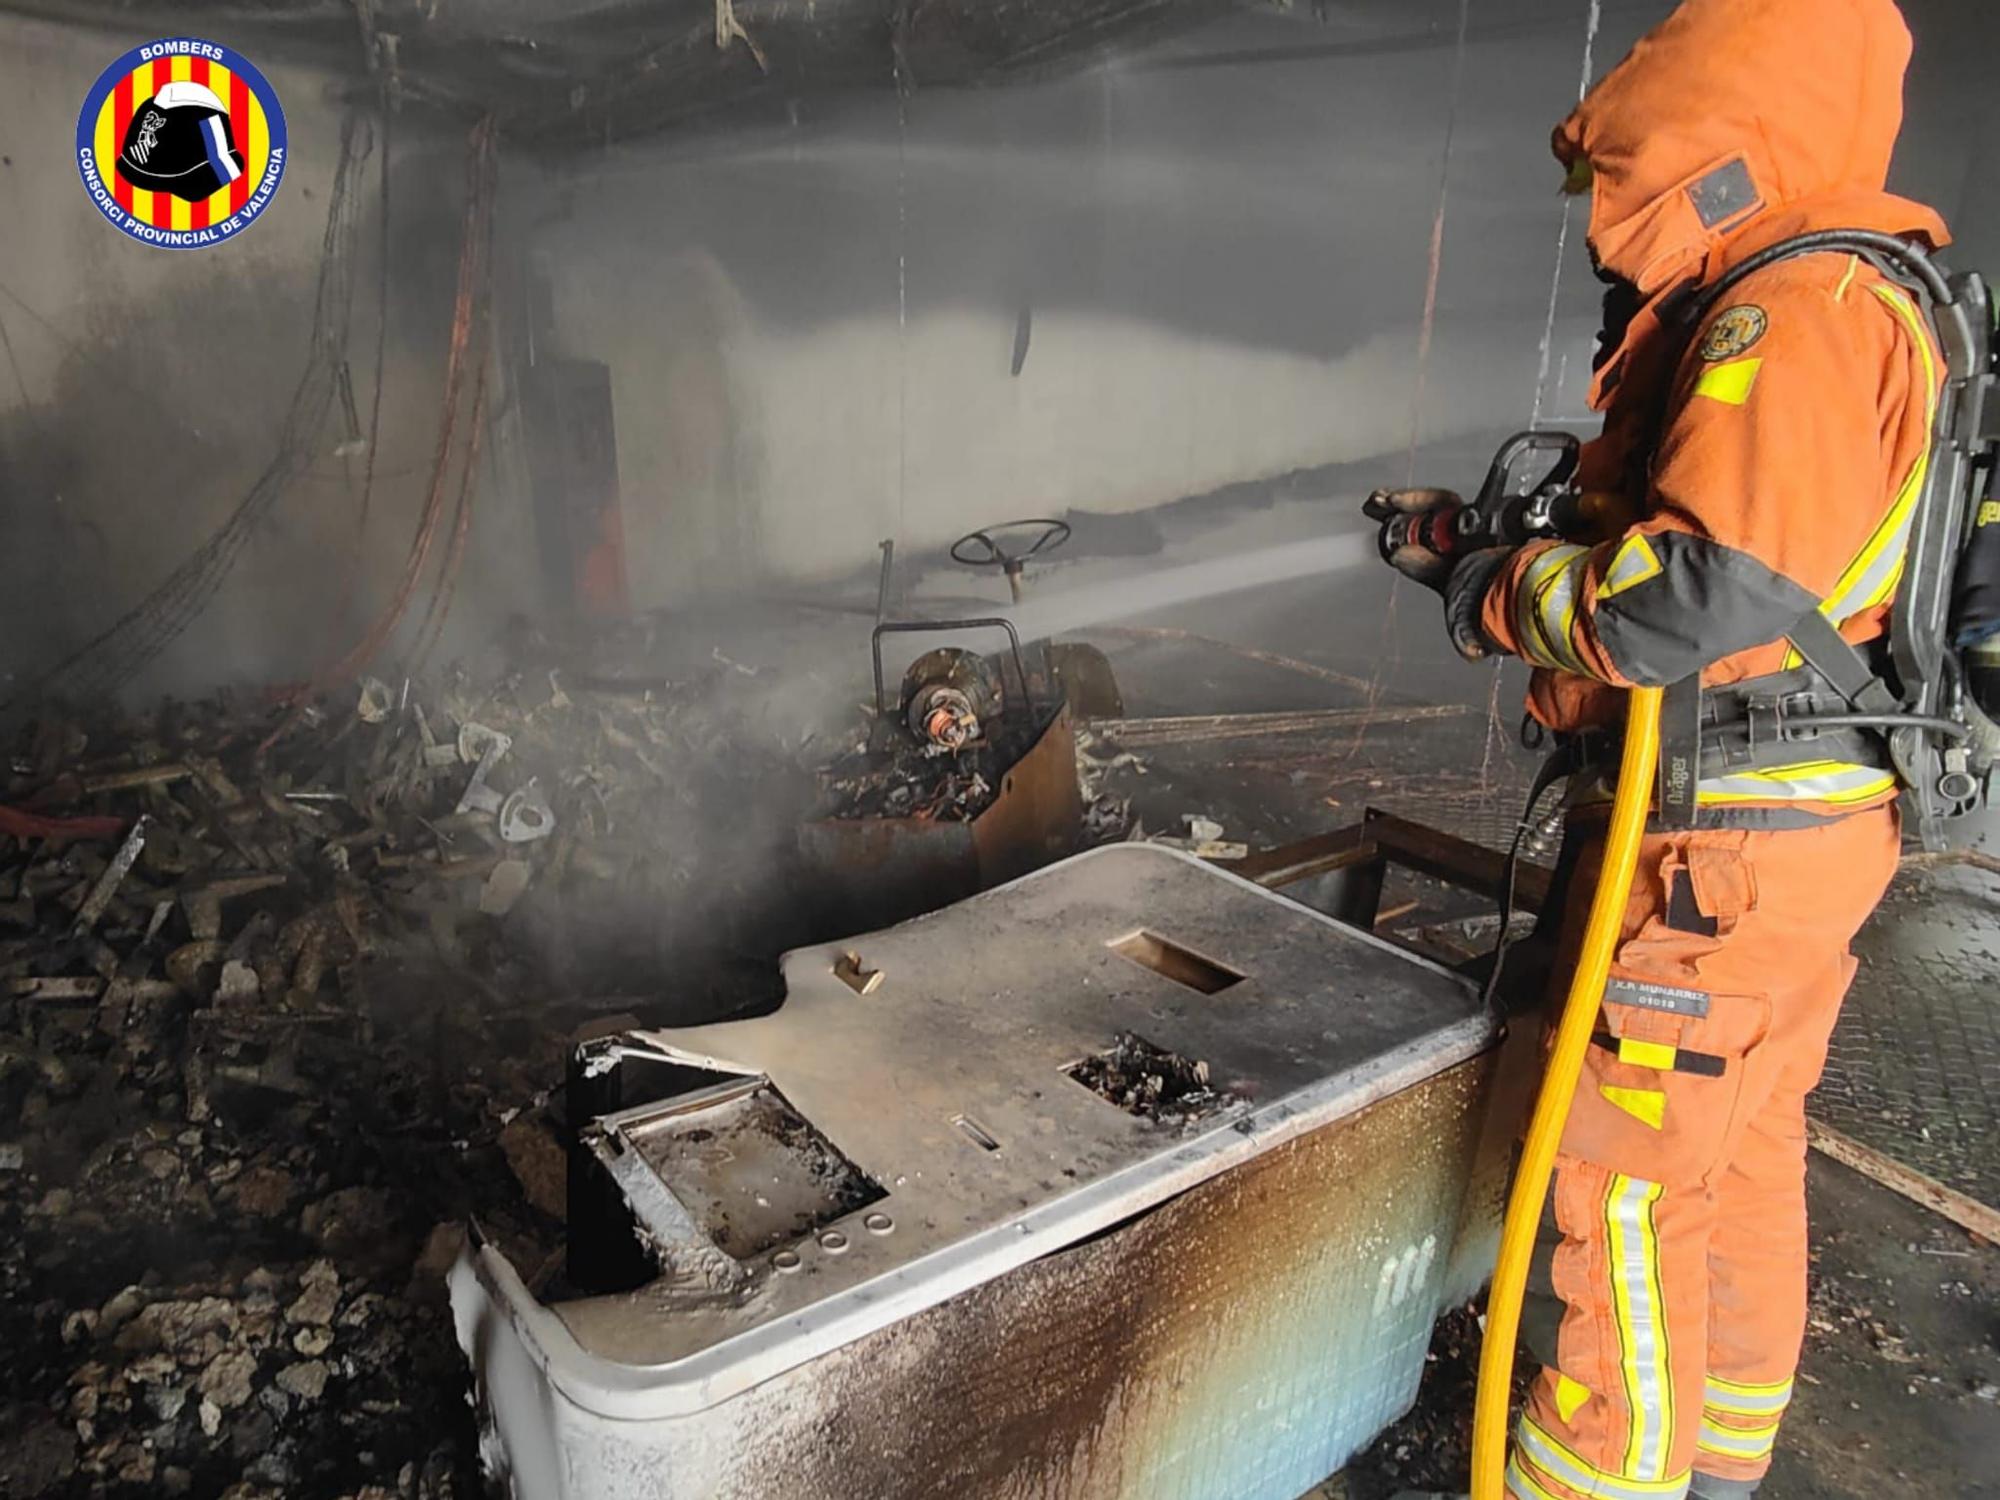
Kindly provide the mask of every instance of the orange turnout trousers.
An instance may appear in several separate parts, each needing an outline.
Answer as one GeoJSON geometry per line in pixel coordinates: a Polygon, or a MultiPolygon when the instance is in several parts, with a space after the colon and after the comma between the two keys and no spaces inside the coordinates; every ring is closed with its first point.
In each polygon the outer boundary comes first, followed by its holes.
{"type": "MultiPolygon", "coordinates": [[[[1553,1264],[1554,1288],[1565,1304],[1554,1365],[1537,1378],[1519,1425],[1506,1483],[1515,1500],[1669,1500],[1687,1493],[1695,1473],[1725,1481],[1711,1493],[1746,1493],[1766,1471],[1791,1394],[1806,1318],[1805,1097],[1818,1081],[1839,1007],[1856,968],[1848,944],[1886,890],[1900,856],[1897,812],[1884,807],[1813,827],[1781,831],[1722,828],[1648,836],[1642,850],[1602,1011],[1559,1153],[1553,1207],[1560,1238],[1553,1264]]],[[[1602,856],[1602,835],[1583,838],[1563,914],[1561,974],[1576,953],[1602,856]]]]}

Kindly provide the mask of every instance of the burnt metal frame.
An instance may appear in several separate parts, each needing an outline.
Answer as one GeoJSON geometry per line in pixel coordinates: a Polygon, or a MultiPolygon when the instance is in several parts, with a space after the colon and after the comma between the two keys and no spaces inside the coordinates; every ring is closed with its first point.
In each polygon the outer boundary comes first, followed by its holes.
{"type": "Polygon", "coordinates": [[[1023,656],[1019,633],[1012,621],[1001,617],[979,617],[973,618],[926,621],[886,621],[877,623],[870,634],[876,714],[879,722],[886,716],[884,671],[881,644],[883,635],[891,633],[950,633],[984,628],[1004,630],[1008,636],[1024,705],[1032,708],[1032,692],[1023,656]]]}
{"type": "MultiPolygon", "coordinates": [[[[1327,913],[1348,924],[1372,931],[1379,911],[1384,878],[1391,863],[1499,902],[1505,890],[1507,860],[1504,853],[1371,807],[1359,823],[1271,849],[1258,851],[1228,866],[1234,874],[1268,889],[1280,890],[1320,876],[1337,875],[1327,913]]],[[[1521,862],[1515,881],[1514,907],[1538,915],[1549,902],[1554,873],[1543,866],[1521,862]]]]}

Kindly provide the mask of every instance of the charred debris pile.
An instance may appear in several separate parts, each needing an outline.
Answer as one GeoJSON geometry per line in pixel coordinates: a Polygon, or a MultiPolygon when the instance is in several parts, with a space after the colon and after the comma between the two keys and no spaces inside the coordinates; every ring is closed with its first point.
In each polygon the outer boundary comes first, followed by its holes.
{"type": "MultiPolygon", "coordinates": [[[[810,794],[810,777],[781,752],[740,733],[700,689],[665,684],[568,691],[559,671],[476,684],[461,672],[432,687],[363,679],[356,693],[289,711],[220,697],[108,722],[47,716],[26,729],[13,757],[0,823],[0,923],[0,972],[20,999],[94,999],[127,1012],[176,995],[222,1009],[308,1014],[351,994],[360,958],[417,950],[488,988],[512,978],[533,985],[535,1002],[588,996],[617,978],[620,958],[647,988],[661,980],[643,960],[690,951],[682,936],[711,929],[711,911],[686,920],[687,896],[729,877],[766,878],[785,813],[810,794]]],[[[713,977],[684,967],[675,974],[684,998],[713,977]]]]}
{"type": "Polygon", "coordinates": [[[568,653],[513,642],[425,680],[366,679],[302,704],[246,693],[117,713],[45,712],[11,736],[0,778],[0,1493],[13,1497],[472,1495],[474,1437],[441,1283],[472,1217],[540,1295],[563,1295],[568,1136],[560,1085],[575,1041],[636,1026],[704,1023],[778,1003],[780,952],[887,921],[854,908],[855,873],[802,835],[828,817],[945,825],[978,817],[1027,736],[947,673],[893,722],[848,699],[809,716],[797,681],[710,653],[683,653],[673,678],[632,670],[658,643],[619,642],[568,653]]]}
{"type": "Polygon", "coordinates": [[[777,746],[740,733],[726,700],[738,676],[727,667],[691,684],[597,682],[540,669],[418,683],[370,681],[302,709],[231,697],[120,716],[42,716],[10,747],[0,821],[0,1495],[469,1495],[471,1430],[440,1281],[468,1214],[538,1283],[560,1274],[565,1165],[558,1084],[568,1039],[594,1026],[710,1019],[772,998],[776,953],[801,934],[784,858],[821,749],[777,746]]]}

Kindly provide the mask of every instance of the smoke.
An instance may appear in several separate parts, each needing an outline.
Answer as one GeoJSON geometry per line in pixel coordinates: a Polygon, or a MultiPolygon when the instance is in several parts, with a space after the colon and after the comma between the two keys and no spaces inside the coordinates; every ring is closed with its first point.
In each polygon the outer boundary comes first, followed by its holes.
{"type": "Polygon", "coordinates": [[[1350,534],[1318,537],[1211,558],[1033,600],[1007,612],[1024,640],[1040,639],[1277,584],[1346,571],[1376,561],[1372,538],[1350,534]]]}

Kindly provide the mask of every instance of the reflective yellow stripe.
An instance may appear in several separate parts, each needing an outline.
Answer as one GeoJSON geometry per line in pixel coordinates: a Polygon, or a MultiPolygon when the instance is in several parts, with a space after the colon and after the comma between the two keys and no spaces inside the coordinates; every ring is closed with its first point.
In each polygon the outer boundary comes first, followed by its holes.
{"type": "Polygon", "coordinates": [[[1897,315],[1907,327],[1920,354],[1924,368],[1927,417],[1933,427],[1937,408],[1941,383],[1929,332],[1920,313],[1907,294],[1892,285],[1878,283],[1872,289],[1897,315]]]}
{"type": "Polygon", "coordinates": [[[1515,624],[1523,658],[1535,665],[1550,667],[1559,665],[1541,643],[1539,622],[1534,602],[1540,585],[1553,570],[1560,567],[1569,549],[1562,545],[1555,545],[1531,560],[1522,576],[1515,601],[1515,624]]]}
{"type": "Polygon", "coordinates": [[[1725,1427],[1703,1420],[1697,1445],[1700,1450],[1738,1459],[1755,1461],[1771,1456],[1780,1424],[1774,1423],[1754,1429],[1737,1429],[1725,1427]]]}
{"type": "Polygon", "coordinates": [[[1609,1085],[1599,1085],[1599,1093],[1612,1105],[1657,1131],[1663,1130],[1666,1097],[1663,1091],[1625,1088],[1609,1085]]]}
{"type": "Polygon", "coordinates": [[[1928,474],[1929,452],[1927,447],[1912,469],[1889,512],[1841,576],[1832,594],[1821,604],[1821,612],[1836,624],[1889,598],[1900,579],[1916,504],[1928,474]]]}
{"type": "Polygon", "coordinates": [[[1843,301],[1857,274],[1861,264],[1860,256],[1851,254],[1846,272],[1836,289],[1835,296],[1836,301],[1843,301]]]}
{"type": "Polygon", "coordinates": [[[1552,1481],[1607,1500],[1676,1500],[1687,1493],[1691,1477],[1685,1473],[1676,1479],[1647,1481],[1628,1478],[1593,1466],[1524,1413],[1516,1429],[1516,1458],[1527,1481],[1540,1493],[1547,1493],[1536,1478],[1538,1472],[1552,1481]]]}
{"type": "Polygon", "coordinates": [[[1634,533],[1628,537],[1615,554],[1597,594],[1597,601],[1601,603],[1659,575],[1663,567],[1648,537],[1642,533],[1634,533]]]}
{"type": "Polygon", "coordinates": [[[1525,658],[1537,665],[1587,675],[1586,670],[1576,652],[1571,638],[1583,571],[1588,565],[1589,548],[1574,544],[1557,544],[1533,559],[1522,579],[1515,618],[1525,658]]]}
{"type": "MultiPolygon", "coordinates": [[[[1923,365],[1927,438],[1885,517],[1854,557],[1820,607],[1822,614],[1837,625],[1892,598],[1901,579],[1916,505],[1927,480],[1931,454],[1930,433],[1934,430],[1941,382],[1936,356],[1922,317],[1907,295],[1888,284],[1876,284],[1870,289],[1906,327],[1923,365]]],[[[1793,648],[1784,657],[1783,671],[1798,667],[1804,658],[1793,648]]]]}
{"type": "Polygon", "coordinates": [[[1559,1415],[1566,1424],[1572,1421],[1576,1413],[1591,1399],[1592,1393],[1588,1387],[1564,1373],[1557,1372],[1555,1399],[1559,1415]]]}
{"type": "Polygon", "coordinates": [[[1858,804],[1896,788],[1896,774],[1879,768],[1834,761],[1820,761],[1756,772],[1749,772],[1701,780],[1697,789],[1698,802],[1705,805],[1725,805],[1748,802],[1783,801],[1816,801],[1839,805],[1858,804]]]}
{"type": "Polygon", "coordinates": [[[1781,1413],[1788,1407],[1793,1395],[1794,1382],[1791,1378],[1766,1384],[1732,1382],[1711,1375],[1706,1379],[1704,1396],[1705,1406],[1711,1410],[1734,1415],[1758,1416],[1781,1413]]]}
{"type": "Polygon", "coordinates": [[[1693,391],[1693,396],[1709,398],[1730,406],[1744,406],[1752,392],[1763,363],[1762,358],[1748,358],[1710,366],[1699,377],[1693,391]]]}
{"type": "Polygon", "coordinates": [[[1513,1500],[1564,1500],[1528,1474],[1519,1455],[1517,1453],[1510,1461],[1506,1474],[1507,1489],[1513,1500]]]}
{"type": "Polygon", "coordinates": [[[1617,1053],[1619,1061],[1637,1066],[1666,1071],[1673,1070],[1677,1060],[1677,1048],[1671,1045],[1631,1038],[1620,1038],[1617,1053]]]}
{"type": "Polygon", "coordinates": [[[1662,1191],[1658,1184],[1618,1174],[1612,1177],[1606,1202],[1614,1319],[1618,1328],[1629,1423],[1623,1467],[1624,1476],[1640,1481],[1664,1479],[1672,1442],[1674,1415],[1667,1328],[1659,1278],[1657,1237],[1652,1210],[1662,1191]]]}
{"type": "Polygon", "coordinates": [[[1567,670],[1587,676],[1587,670],[1575,642],[1574,633],[1578,607],[1589,562],[1587,551],[1563,568],[1542,590],[1537,606],[1543,634],[1567,670]]]}
{"type": "Polygon", "coordinates": [[[1927,477],[1930,458],[1929,434],[1934,427],[1940,387],[1939,368],[1923,318],[1906,294],[1891,285],[1878,284],[1870,288],[1905,326],[1922,362],[1925,395],[1926,439],[1888,514],[1850,564],[1821,608],[1823,613],[1836,624],[1889,599],[1901,575],[1915,506],[1927,477]]]}

